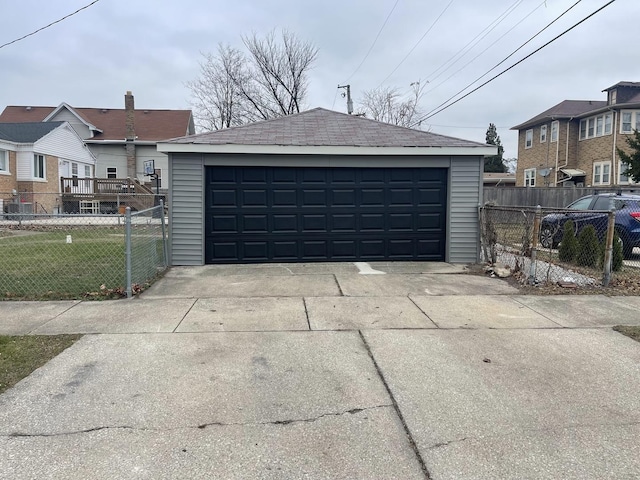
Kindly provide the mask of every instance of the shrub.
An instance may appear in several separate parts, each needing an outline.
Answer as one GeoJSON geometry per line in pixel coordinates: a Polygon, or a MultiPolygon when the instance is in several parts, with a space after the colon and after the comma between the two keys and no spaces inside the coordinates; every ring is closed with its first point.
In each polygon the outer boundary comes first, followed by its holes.
{"type": "Polygon", "coordinates": [[[569,220],[564,224],[563,235],[559,249],[558,256],[559,254],[559,260],[565,262],[573,262],[576,257],[578,249],[578,243],[575,234],[573,221],[569,220]]]}
{"type": "Polygon", "coordinates": [[[599,243],[594,225],[586,225],[581,231],[578,237],[578,249],[576,259],[576,263],[581,266],[591,267],[595,267],[598,262],[600,248],[599,243]]]}
{"type": "MultiPolygon", "coordinates": [[[[613,243],[612,248],[612,260],[611,271],[619,271],[622,269],[624,256],[623,255],[623,248],[617,231],[614,231],[613,243]]],[[[600,267],[604,267],[605,254],[606,250],[606,238],[600,243],[600,256],[598,264],[600,267]]]]}

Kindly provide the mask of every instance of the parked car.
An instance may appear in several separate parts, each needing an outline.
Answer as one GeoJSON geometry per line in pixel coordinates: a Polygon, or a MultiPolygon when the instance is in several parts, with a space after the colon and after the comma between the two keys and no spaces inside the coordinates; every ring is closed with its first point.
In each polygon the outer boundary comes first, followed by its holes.
{"type": "Polygon", "coordinates": [[[624,257],[629,258],[632,254],[633,248],[640,245],[640,195],[607,193],[585,196],[570,204],[567,212],[550,214],[542,218],[540,229],[540,244],[546,248],[556,248],[562,240],[564,225],[569,220],[573,221],[576,235],[587,225],[593,225],[600,240],[605,238],[608,222],[608,211],[613,207],[615,211],[615,228],[622,244],[624,257]]]}

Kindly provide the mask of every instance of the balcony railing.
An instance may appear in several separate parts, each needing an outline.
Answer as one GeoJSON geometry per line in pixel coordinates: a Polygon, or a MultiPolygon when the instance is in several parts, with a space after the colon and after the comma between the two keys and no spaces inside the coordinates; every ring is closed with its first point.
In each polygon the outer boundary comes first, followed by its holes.
{"type": "Polygon", "coordinates": [[[108,194],[112,195],[125,194],[153,194],[154,192],[137,181],[129,178],[122,179],[112,178],[94,178],[60,177],[62,195],[97,195],[108,194]]]}

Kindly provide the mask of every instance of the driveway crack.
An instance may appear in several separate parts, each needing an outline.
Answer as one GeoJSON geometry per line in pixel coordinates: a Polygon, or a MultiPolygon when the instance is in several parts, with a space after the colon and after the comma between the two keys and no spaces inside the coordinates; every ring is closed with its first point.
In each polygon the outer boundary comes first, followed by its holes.
{"type": "Polygon", "coordinates": [[[383,404],[374,406],[359,408],[353,408],[345,411],[324,413],[313,417],[303,418],[284,419],[267,421],[249,422],[211,422],[195,425],[180,427],[162,428],[138,427],[126,425],[114,426],[101,426],[71,431],[48,433],[36,433],[14,432],[7,434],[0,434],[0,437],[9,438],[39,438],[60,437],[85,434],[105,430],[127,430],[138,431],[159,432],[176,431],[188,429],[205,429],[209,427],[220,426],[254,426],[269,425],[284,426],[297,423],[312,423],[324,418],[331,417],[338,417],[346,415],[352,415],[371,410],[386,408],[392,408],[393,404],[383,404]]]}

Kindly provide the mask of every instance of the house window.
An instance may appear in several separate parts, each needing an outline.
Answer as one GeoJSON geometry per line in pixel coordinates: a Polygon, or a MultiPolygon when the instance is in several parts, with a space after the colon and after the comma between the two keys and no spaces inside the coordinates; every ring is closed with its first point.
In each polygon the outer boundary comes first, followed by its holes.
{"type": "Polygon", "coordinates": [[[586,138],[586,133],[587,121],[585,120],[581,120],[580,124],[579,135],[579,139],[582,140],[586,138]]]}
{"type": "Polygon", "coordinates": [[[607,135],[612,133],[612,113],[608,113],[604,115],[604,134],[607,135]]]}
{"type": "Polygon", "coordinates": [[[596,136],[602,136],[603,134],[604,121],[604,117],[603,116],[600,116],[596,117],[596,136]]]}
{"type": "Polygon", "coordinates": [[[595,118],[589,118],[587,121],[587,137],[589,138],[593,138],[594,136],[594,132],[595,118]]]}
{"type": "Polygon", "coordinates": [[[627,174],[627,172],[628,166],[626,165],[621,161],[619,161],[619,170],[618,168],[619,176],[619,184],[623,184],[636,183],[631,180],[627,174]]]}
{"type": "Polygon", "coordinates": [[[73,186],[76,187],[78,186],[78,164],[76,163],[72,163],[71,166],[73,182],[73,186]]]}
{"type": "Polygon", "coordinates": [[[44,155],[34,154],[34,178],[45,179],[46,177],[45,167],[46,163],[44,155]]]}
{"type": "Polygon", "coordinates": [[[531,168],[529,169],[525,169],[524,172],[524,186],[527,187],[535,187],[536,168],[531,168]]]}
{"type": "Polygon", "coordinates": [[[527,149],[532,147],[533,131],[534,130],[530,129],[525,131],[525,148],[527,149]]]}
{"type": "Polygon", "coordinates": [[[632,122],[633,112],[627,111],[626,112],[622,112],[621,131],[621,133],[632,133],[632,122]]]}
{"type": "Polygon", "coordinates": [[[112,179],[118,178],[117,177],[117,171],[116,167],[107,167],[106,172],[107,170],[107,178],[112,179]]]}
{"type": "Polygon", "coordinates": [[[611,164],[610,160],[605,162],[594,162],[593,167],[593,185],[610,185],[610,172],[611,164]]]}
{"type": "Polygon", "coordinates": [[[551,124],[551,137],[550,141],[552,142],[556,142],[558,140],[558,136],[559,122],[554,120],[551,124]]]}
{"type": "Polygon", "coordinates": [[[546,125],[542,125],[540,131],[540,143],[545,143],[547,139],[547,127],[546,125]]]}
{"type": "Polygon", "coordinates": [[[8,152],[4,150],[0,150],[0,173],[9,173],[9,165],[8,152]]]}
{"type": "Polygon", "coordinates": [[[87,178],[91,178],[91,166],[87,165],[85,165],[84,168],[84,177],[87,178]]]}
{"type": "Polygon", "coordinates": [[[609,104],[613,105],[617,103],[617,90],[611,90],[609,93],[609,104]]]}

